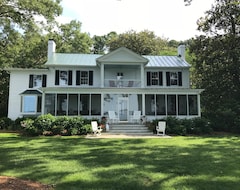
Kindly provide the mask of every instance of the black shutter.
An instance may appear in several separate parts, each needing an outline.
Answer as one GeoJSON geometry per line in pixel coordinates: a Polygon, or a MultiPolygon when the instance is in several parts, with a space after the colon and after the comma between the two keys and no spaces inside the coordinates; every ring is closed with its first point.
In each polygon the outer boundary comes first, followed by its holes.
{"type": "Polygon", "coordinates": [[[178,85],[181,86],[182,86],[182,72],[178,72],[178,85]]]}
{"type": "Polygon", "coordinates": [[[166,76],[167,86],[170,86],[170,72],[166,72],[166,76]]]}
{"type": "Polygon", "coordinates": [[[147,86],[151,86],[151,72],[147,72],[147,86]]]}
{"type": "Polygon", "coordinates": [[[42,87],[46,87],[47,75],[43,74],[42,77],[42,87]]]}
{"type": "Polygon", "coordinates": [[[33,75],[29,75],[29,88],[33,88],[33,75]]]}
{"type": "Polygon", "coordinates": [[[55,85],[59,85],[59,70],[56,70],[55,73],[55,85]]]}
{"type": "Polygon", "coordinates": [[[89,85],[91,85],[92,87],[93,83],[93,71],[89,71],[89,85]]]}
{"type": "Polygon", "coordinates": [[[76,85],[80,85],[80,71],[78,71],[80,70],[76,71],[76,85]]]}
{"type": "Polygon", "coordinates": [[[68,72],[68,85],[72,85],[72,71],[70,69],[68,72]]]}
{"type": "Polygon", "coordinates": [[[162,77],[162,72],[159,72],[159,86],[162,86],[163,84],[163,77],[162,79],[163,75],[162,77]]]}

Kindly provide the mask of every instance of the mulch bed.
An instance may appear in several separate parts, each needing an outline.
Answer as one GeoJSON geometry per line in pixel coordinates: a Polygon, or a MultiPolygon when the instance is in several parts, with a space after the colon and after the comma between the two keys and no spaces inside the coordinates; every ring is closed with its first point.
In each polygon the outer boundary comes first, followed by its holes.
{"type": "Polygon", "coordinates": [[[0,176],[0,189],[3,190],[52,190],[54,189],[52,185],[45,185],[38,182],[36,182],[28,180],[24,180],[12,177],[2,176],[0,176]]]}

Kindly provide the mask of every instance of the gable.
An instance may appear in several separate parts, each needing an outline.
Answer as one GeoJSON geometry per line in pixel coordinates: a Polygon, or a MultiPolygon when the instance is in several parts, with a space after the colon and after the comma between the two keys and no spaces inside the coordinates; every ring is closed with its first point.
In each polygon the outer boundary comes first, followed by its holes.
{"type": "Polygon", "coordinates": [[[132,51],[124,47],[121,47],[111,52],[96,59],[98,63],[141,63],[146,64],[148,63],[148,59],[143,57],[132,51]]]}

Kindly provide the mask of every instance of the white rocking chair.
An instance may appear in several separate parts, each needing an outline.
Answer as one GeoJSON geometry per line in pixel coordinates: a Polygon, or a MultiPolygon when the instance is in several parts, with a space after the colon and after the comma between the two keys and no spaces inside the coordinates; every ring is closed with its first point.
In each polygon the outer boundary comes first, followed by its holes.
{"type": "Polygon", "coordinates": [[[94,135],[101,135],[102,128],[101,130],[100,126],[99,128],[98,125],[97,121],[91,121],[92,130],[94,135]]]}
{"type": "Polygon", "coordinates": [[[134,111],[133,114],[132,118],[132,122],[140,123],[141,117],[141,111],[134,111]]]}
{"type": "Polygon", "coordinates": [[[120,120],[119,119],[116,114],[115,111],[108,111],[109,121],[111,123],[116,123],[120,120]]]}
{"type": "Polygon", "coordinates": [[[160,135],[160,133],[163,135],[165,135],[166,123],[165,121],[159,121],[158,124],[158,126],[156,126],[157,135],[160,135]]]}

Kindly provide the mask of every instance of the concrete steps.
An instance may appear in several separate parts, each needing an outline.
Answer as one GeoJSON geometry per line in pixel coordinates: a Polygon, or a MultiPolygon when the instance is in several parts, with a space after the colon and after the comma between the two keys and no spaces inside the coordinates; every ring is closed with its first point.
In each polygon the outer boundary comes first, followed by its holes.
{"type": "Polygon", "coordinates": [[[151,135],[153,134],[145,125],[139,124],[125,123],[122,123],[118,124],[109,124],[109,131],[106,133],[111,134],[116,134],[133,135],[151,135]]]}

